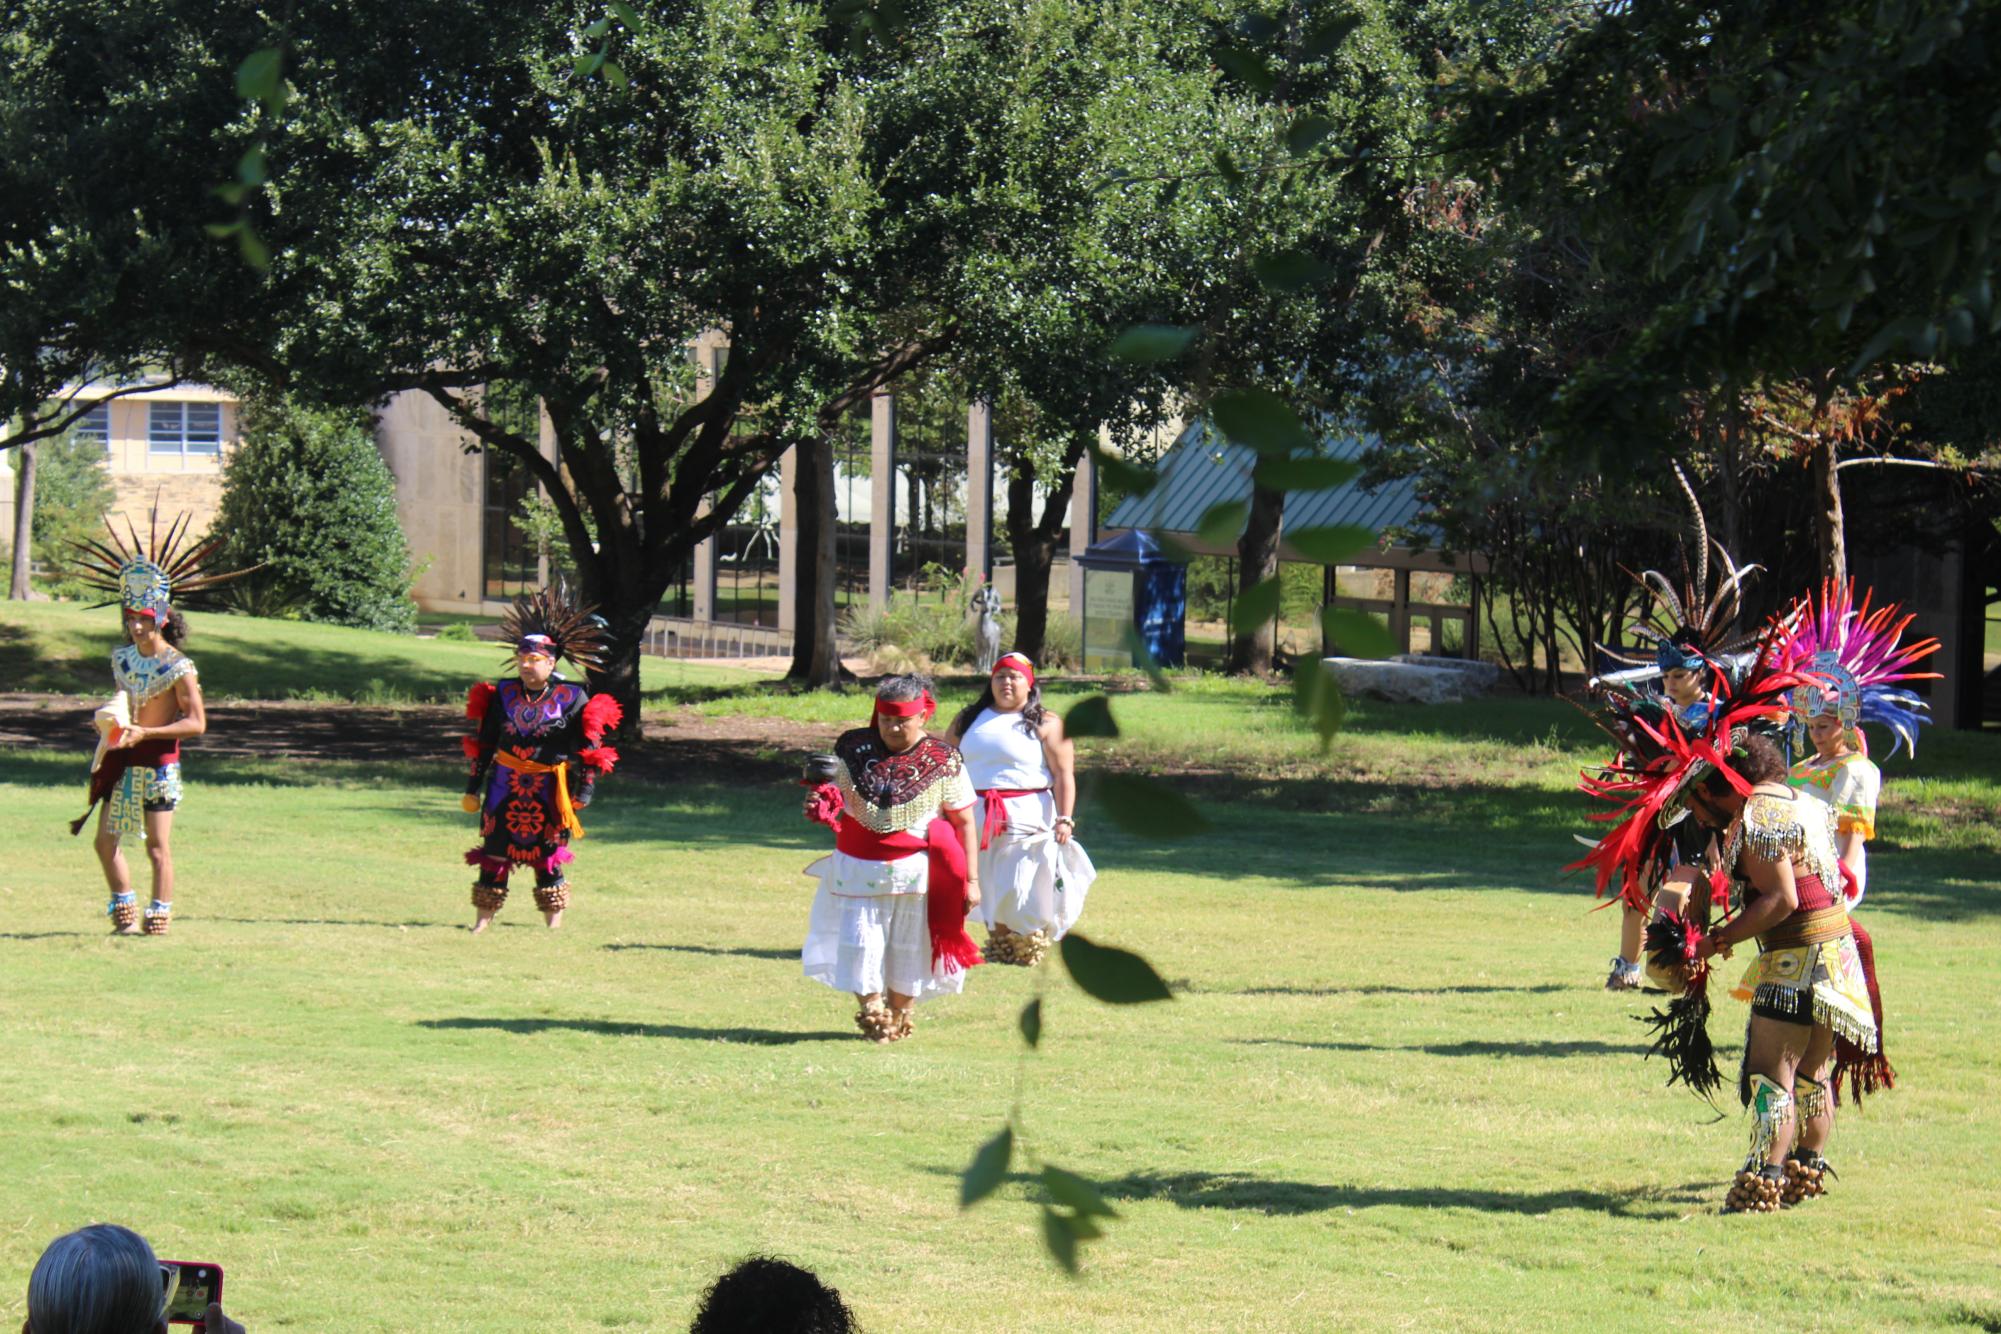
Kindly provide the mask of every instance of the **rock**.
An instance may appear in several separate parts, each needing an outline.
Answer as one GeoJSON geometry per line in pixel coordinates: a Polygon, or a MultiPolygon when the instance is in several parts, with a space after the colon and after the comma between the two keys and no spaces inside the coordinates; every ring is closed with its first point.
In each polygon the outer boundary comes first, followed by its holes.
{"type": "Polygon", "coordinates": [[[1406,661],[1378,660],[1332,657],[1321,660],[1346,695],[1399,702],[1428,703],[1458,702],[1484,692],[1470,672],[1406,661]]]}
{"type": "Polygon", "coordinates": [[[1398,654],[1388,661],[1460,672],[1469,678],[1469,693],[1476,695],[1491,693],[1500,683],[1501,667],[1492,662],[1426,654],[1398,654]]]}

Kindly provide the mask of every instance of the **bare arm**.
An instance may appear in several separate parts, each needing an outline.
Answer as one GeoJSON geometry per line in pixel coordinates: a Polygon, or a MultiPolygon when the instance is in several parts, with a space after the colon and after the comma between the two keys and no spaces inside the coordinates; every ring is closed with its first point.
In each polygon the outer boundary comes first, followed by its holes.
{"type": "Polygon", "coordinates": [[[1739,865],[1757,891],[1735,921],[1704,938],[1704,953],[1721,952],[1762,934],[1796,911],[1798,904],[1798,892],[1790,859],[1768,860],[1747,848],[1740,853],[1739,865]]]}
{"type": "Polygon", "coordinates": [[[1859,829],[1851,829],[1835,836],[1840,860],[1854,876],[1858,891],[1866,891],[1866,839],[1859,829]]]}
{"type": "Polygon", "coordinates": [[[127,731],[128,744],[151,739],[187,739],[205,734],[206,725],[205,709],[198,681],[193,675],[187,675],[176,681],[174,687],[180,715],[175,721],[164,725],[151,727],[135,727],[127,731]]]}
{"type": "Polygon", "coordinates": [[[1052,793],[1058,820],[1054,837],[1058,843],[1066,843],[1071,835],[1076,803],[1075,745],[1066,735],[1059,717],[1051,712],[1045,718],[1039,730],[1046,763],[1052,777],[1052,793]]]}
{"type": "Polygon", "coordinates": [[[943,810],[941,815],[951,824],[961,843],[967,861],[967,905],[969,909],[980,904],[980,892],[978,874],[978,847],[977,836],[971,806],[956,810],[943,810]]]}

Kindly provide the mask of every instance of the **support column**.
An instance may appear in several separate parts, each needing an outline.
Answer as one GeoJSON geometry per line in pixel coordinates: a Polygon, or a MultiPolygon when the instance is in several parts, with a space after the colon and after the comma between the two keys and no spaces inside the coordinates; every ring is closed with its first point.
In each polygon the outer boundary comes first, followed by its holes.
{"type": "MultiPolygon", "coordinates": [[[[713,536],[698,543],[693,552],[691,578],[691,610],[693,620],[713,623],[716,609],[718,541],[713,536]]],[[[708,395],[720,373],[722,360],[727,350],[727,340],[718,331],[710,331],[697,338],[695,352],[698,368],[696,395],[698,401],[708,395]]],[[[704,498],[697,510],[697,518],[709,514],[713,498],[704,498]]]]}
{"type": "Polygon", "coordinates": [[[990,583],[993,575],[991,535],[993,512],[993,429],[991,404],[983,400],[972,403],[968,410],[966,524],[966,570],[982,583],[990,583]]]}
{"type": "Polygon", "coordinates": [[[1411,650],[1409,605],[1411,579],[1409,570],[1400,568],[1393,572],[1393,605],[1390,619],[1389,632],[1400,654],[1409,654],[1411,650]]]}
{"type": "Polygon", "coordinates": [[[799,580],[798,504],[796,491],[798,471],[797,449],[785,450],[780,461],[780,509],[778,543],[778,629],[790,634],[796,631],[796,597],[799,580]]]}
{"type": "Polygon", "coordinates": [[[1087,449],[1077,465],[1071,505],[1069,529],[1070,533],[1069,614],[1077,618],[1084,603],[1084,569],[1078,558],[1097,540],[1098,478],[1094,455],[1087,449]]]}
{"type": "Polygon", "coordinates": [[[869,594],[871,605],[879,608],[887,605],[894,577],[893,558],[895,530],[896,404],[894,394],[877,394],[871,400],[871,508],[869,550],[869,594]]]}

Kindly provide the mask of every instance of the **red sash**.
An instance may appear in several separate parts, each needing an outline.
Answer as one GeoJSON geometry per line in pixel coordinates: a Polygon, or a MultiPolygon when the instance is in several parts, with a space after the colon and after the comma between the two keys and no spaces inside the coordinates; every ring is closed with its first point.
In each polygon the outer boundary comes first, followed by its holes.
{"type": "Polygon", "coordinates": [[[108,797],[128,769],[136,767],[159,767],[179,761],[178,738],[148,739],[131,746],[110,750],[90,777],[88,789],[89,805],[83,815],[70,824],[72,835],[78,834],[97,805],[108,797]]]}
{"type": "Polygon", "coordinates": [[[979,789],[976,794],[983,799],[980,847],[982,851],[987,850],[994,836],[1006,831],[1010,826],[1005,804],[1006,800],[1048,791],[1047,787],[1035,789],[979,789]]]}
{"type": "Polygon", "coordinates": [[[872,831],[849,815],[843,814],[836,829],[836,849],[847,855],[869,861],[895,861],[919,852],[928,852],[927,879],[927,917],[932,946],[933,968],[951,973],[983,962],[979,949],[965,929],[968,870],[963,845],[949,820],[934,818],[921,838],[914,830],[884,835],[872,831]]]}

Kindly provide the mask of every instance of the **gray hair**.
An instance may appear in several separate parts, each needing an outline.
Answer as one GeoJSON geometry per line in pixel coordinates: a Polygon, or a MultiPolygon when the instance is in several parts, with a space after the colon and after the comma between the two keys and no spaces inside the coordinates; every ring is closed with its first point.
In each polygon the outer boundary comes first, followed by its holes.
{"type": "Polygon", "coordinates": [[[47,1247],[33,1270],[28,1291],[28,1329],[31,1334],[154,1334],[165,1312],[166,1298],[160,1265],[147,1240],[125,1227],[98,1223],[59,1237],[47,1247]]]}
{"type": "Polygon", "coordinates": [[[931,681],[922,675],[911,673],[885,677],[878,685],[875,697],[885,702],[896,703],[918,700],[931,690],[931,681]]]}

